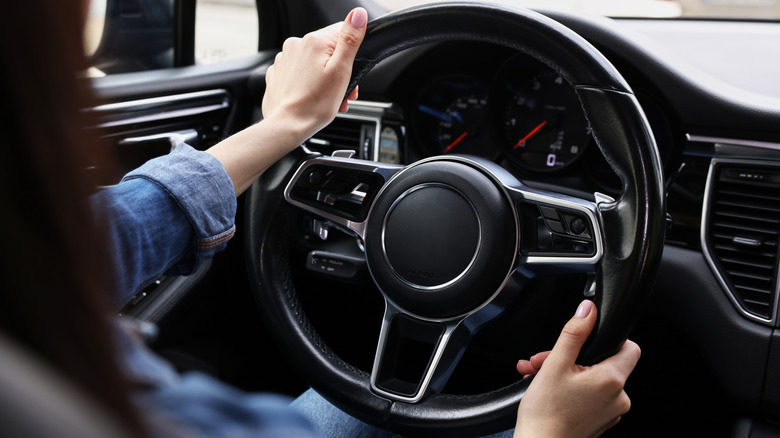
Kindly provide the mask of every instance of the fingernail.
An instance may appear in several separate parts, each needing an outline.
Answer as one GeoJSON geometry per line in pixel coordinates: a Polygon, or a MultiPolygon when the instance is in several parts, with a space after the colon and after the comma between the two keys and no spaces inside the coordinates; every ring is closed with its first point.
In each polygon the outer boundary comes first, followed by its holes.
{"type": "Polygon", "coordinates": [[[358,28],[362,28],[366,24],[367,20],[367,15],[366,11],[362,8],[356,8],[351,12],[350,22],[354,27],[358,28]]]}
{"type": "Polygon", "coordinates": [[[578,307],[576,313],[575,312],[575,317],[580,318],[584,318],[588,316],[592,308],[593,304],[590,300],[583,300],[578,307]]]}

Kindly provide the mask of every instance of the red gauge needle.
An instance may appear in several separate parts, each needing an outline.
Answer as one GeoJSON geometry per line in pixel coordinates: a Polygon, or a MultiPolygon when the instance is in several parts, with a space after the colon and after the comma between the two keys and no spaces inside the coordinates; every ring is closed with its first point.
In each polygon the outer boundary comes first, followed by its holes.
{"type": "Polygon", "coordinates": [[[516,149],[528,140],[540,130],[547,124],[547,121],[545,120],[537,126],[532,130],[524,137],[514,145],[513,149],[516,149]]]}
{"type": "Polygon", "coordinates": [[[468,134],[468,132],[465,132],[462,134],[443,150],[443,154],[446,154],[465,138],[468,134]]]}

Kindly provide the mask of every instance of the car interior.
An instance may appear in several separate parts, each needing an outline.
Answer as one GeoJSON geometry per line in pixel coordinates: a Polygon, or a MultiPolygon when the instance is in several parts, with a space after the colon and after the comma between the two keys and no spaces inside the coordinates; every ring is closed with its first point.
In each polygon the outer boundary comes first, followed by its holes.
{"type": "Polygon", "coordinates": [[[605,436],[780,437],[780,338],[778,328],[780,198],[780,24],[777,19],[604,17],[592,13],[479,2],[446,2],[393,11],[370,0],[256,0],[257,54],[206,65],[195,61],[195,0],[106,0],[104,31],[90,61],[101,74],[89,78],[101,99],[94,128],[122,163],[115,177],[169,151],[180,140],[202,150],[262,118],[260,107],[267,71],[284,40],[342,20],[353,7],[364,6],[373,20],[352,74],[360,96],[345,113],[263,175],[239,200],[236,235],[225,250],[190,277],[163,277],[138,295],[119,315],[157,328],[148,345],[182,371],[204,371],[243,390],[280,393],[293,397],[312,387],[354,416],[412,436],[478,436],[512,427],[516,405],[528,384],[515,370],[516,361],[549,349],[583,297],[594,299],[602,312],[599,329],[581,359],[589,365],[610,354],[627,337],[641,345],[642,357],[626,385],[632,408],[605,436]],[[446,283],[437,282],[435,271],[445,271],[446,283]]]}

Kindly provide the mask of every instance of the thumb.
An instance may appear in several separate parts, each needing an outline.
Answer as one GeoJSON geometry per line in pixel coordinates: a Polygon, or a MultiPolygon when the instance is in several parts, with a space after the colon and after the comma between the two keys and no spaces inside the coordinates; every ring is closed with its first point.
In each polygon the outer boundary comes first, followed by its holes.
{"type": "Polygon", "coordinates": [[[368,18],[366,10],[362,8],[355,8],[349,13],[340,30],[338,40],[332,58],[338,63],[352,63],[362,42],[365,35],[367,22],[368,18]]]}
{"type": "Polygon", "coordinates": [[[557,365],[573,365],[577,358],[582,347],[595,326],[596,318],[597,314],[595,304],[589,300],[584,300],[578,307],[574,317],[567,322],[549,356],[545,363],[553,363],[557,365]]]}

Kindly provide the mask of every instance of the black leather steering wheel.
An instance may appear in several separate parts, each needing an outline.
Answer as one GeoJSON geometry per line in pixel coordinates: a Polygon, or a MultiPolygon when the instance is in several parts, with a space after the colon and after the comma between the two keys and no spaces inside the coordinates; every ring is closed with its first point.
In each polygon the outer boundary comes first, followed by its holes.
{"type": "Polygon", "coordinates": [[[317,391],[353,416],[375,425],[402,433],[451,436],[483,434],[510,428],[530,378],[485,394],[464,396],[440,393],[473,334],[489,321],[499,316],[517,292],[509,283],[550,271],[589,273],[590,289],[600,312],[597,326],[578,361],[590,365],[614,353],[624,342],[646,302],[663,247],[665,212],[662,171],[651,129],[628,84],[606,58],[582,38],[559,23],[531,11],[480,3],[452,3],[416,7],[386,15],[369,22],[367,35],[355,62],[351,90],[377,62],[399,51],[425,43],[452,40],[484,41],[509,47],[539,59],[557,71],[575,87],[598,147],[623,184],[619,200],[597,194],[589,200],[528,188],[496,164],[471,157],[434,157],[406,166],[308,154],[302,147],[286,157],[254,184],[248,196],[246,241],[248,272],[261,311],[275,335],[317,391]],[[364,242],[366,259],[373,279],[384,296],[386,307],[373,370],[369,373],[344,362],[328,348],[310,324],[298,300],[286,258],[288,242],[282,225],[286,211],[299,208],[353,233],[364,242]]]}

